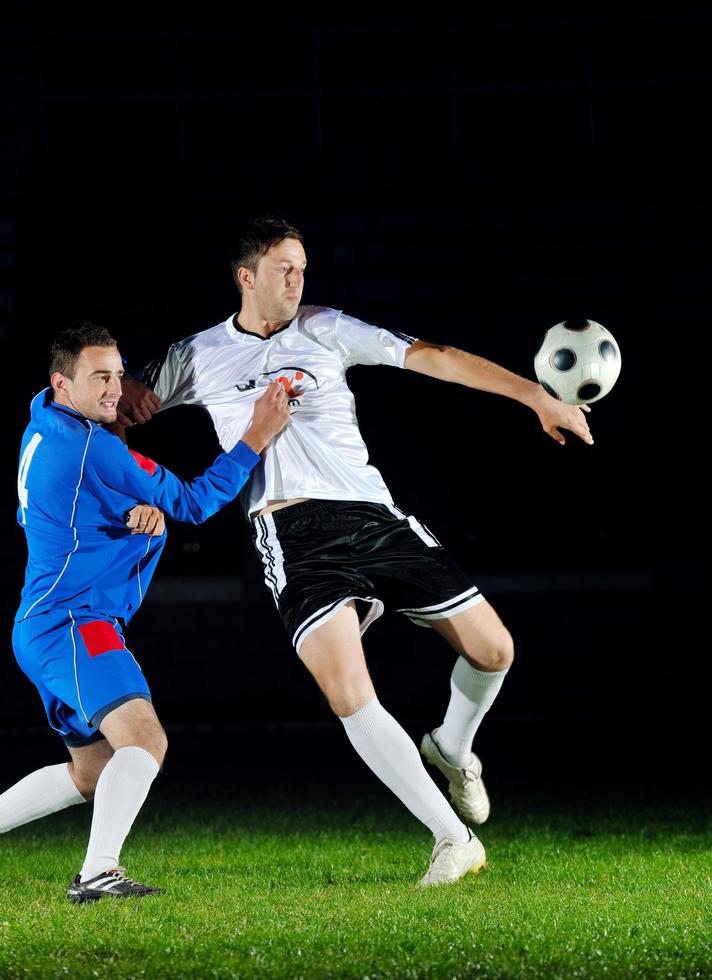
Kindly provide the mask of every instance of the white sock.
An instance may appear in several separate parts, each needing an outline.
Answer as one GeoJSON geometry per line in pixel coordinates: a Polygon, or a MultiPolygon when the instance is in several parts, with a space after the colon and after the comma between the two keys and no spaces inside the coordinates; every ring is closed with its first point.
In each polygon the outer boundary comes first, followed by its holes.
{"type": "Polygon", "coordinates": [[[85,802],[84,798],[79,792],[69,773],[68,764],[64,763],[42,768],[31,773],[12,786],[0,796],[0,833],[4,833],[29,822],[65,808],[69,806],[85,802]]]}
{"type": "Polygon", "coordinates": [[[469,836],[467,829],[426,771],[417,748],[405,731],[375,697],[351,716],[340,719],[353,746],[362,759],[381,780],[434,835],[437,842],[448,836],[457,841],[466,841],[469,836]]]}
{"type": "Polygon", "coordinates": [[[80,879],[85,881],[118,866],[121,848],[159,770],[159,766],[152,754],[137,746],[119,748],[102,772],[97,783],[94,800],[94,810],[89,843],[80,879]]]}
{"type": "Polygon", "coordinates": [[[465,658],[459,657],[455,665],[451,678],[451,696],[443,723],[433,734],[436,742],[442,753],[451,764],[465,766],[469,764],[472,750],[472,742],[482,720],[494,701],[501,687],[508,669],[494,672],[481,671],[472,666],[465,658]]]}

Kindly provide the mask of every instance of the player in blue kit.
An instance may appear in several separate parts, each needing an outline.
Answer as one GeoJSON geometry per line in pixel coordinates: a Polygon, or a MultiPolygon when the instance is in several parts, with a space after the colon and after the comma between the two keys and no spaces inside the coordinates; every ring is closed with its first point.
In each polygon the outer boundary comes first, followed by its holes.
{"type": "Polygon", "coordinates": [[[168,741],[151,702],[150,690],[139,665],[124,643],[123,630],[143,600],[166,540],[155,507],[176,520],[199,524],[236,498],[268,443],[288,423],[290,415],[284,388],[275,382],[255,404],[250,426],[230,452],[221,454],[202,476],[185,482],[158,464],[129,449],[103,426],[115,422],[124,368],[115,341],[104,328],[85,323],[61,333],[52,347],[49,388],[39,393],[31,404],[31,419],[22,440],[18,481],[19,501],[18,520],[26,534],[29,553],[24,586],[12,636],[16,660],[42,696],[49,724],[65,740],[72,761],[33,772],[0,796],[0,833],[71,805],[94,799],[92,826],[84,864],[67,891],[70,901],[85,902],[109,895],[128,897],[161,892],[130,879],[119,866],[120,849],[163,761],[168,741]]]}
{"type": "MultiPolygon", "coordinates": [[[[201,405],[210,415],[223,448],[228,451],[244,432],[256,399],[272,378],[283,384],[291,402],[292,422],[271,444],[241,494],[265,578],[295,650],[320,687],[358,754],[377,776],[432,833],[436,841],[422,887],[451,883],[485,864],[485,850],[470,828],[487,820],[490,808],[479,758],[471,751],[474,737],[500,689],[513,658],[513,639],[492,606],[424,524],[398,509],[379,471],[369,463],[346,373],[354,365],[385,365],[512,398],[533,411],[547,435],[563,444],[564,428],[591,445],[586,406],[567,405],[551,397],[541,386],[479,356],[367,323],[334,308],[301,304],[307,261],[302,236],[296,228],[279,219],[256,219],[246,229],[232,257],[233,275],[241,296],[240,310],[219,323],[176,343],[143,370],[143,384],[135,379],[126,384],[120,423],[147,422],[155,412],[184,404],[201,405]],[[438,634],[456,653],[449,700],[440,726],[422,736],[420,750],[377,697],[367,666],[361,636],[388,607],[438,634]],[[447,778],[452,807],[426,770],[422,758],[447,778]]],[[[425,447],[417,473],[429,476],[437,493],[437,446],[425,447]]]]}

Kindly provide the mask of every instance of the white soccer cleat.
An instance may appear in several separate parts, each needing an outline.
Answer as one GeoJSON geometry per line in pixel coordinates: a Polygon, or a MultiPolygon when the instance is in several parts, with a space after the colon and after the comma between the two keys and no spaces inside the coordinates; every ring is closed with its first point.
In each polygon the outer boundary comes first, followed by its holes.
{"type": "Polygon", "coordinates": [[[454,883],[468,873],[477,874],[486,864],[486,856],[484,847],[477,837],[470,831],[470,839],[465,842],[455,842],[449,838],[445,838],[435,845],[431,856],[429,870],[419,882],[420,887],[427,887],[454,883]]]}
{"type": "Polygon", "coordinates": [[[425,759],[441,771],[449,781],[449,795],[455,808],[466,823],[483,824],[490,814],[490,802],[483,782],[481,778],[482,764],[476,755],[472,754],[470,763],[465,767],[459,767],[448,762],[443,755],[433,737],[437,729],[432,733],[426,733],[422,740],[420,750],[425,759]]]}

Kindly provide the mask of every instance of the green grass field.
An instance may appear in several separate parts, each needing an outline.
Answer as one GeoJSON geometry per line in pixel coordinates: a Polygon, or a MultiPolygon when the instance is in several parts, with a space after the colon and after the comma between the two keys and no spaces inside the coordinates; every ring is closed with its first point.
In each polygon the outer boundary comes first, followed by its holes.
{"type": "Polygon", "coordinates": [[[88,906],[73,906],[63,897],[67,884],[81,863],[91,809],[75,808],[0,837],[3,882],[0,900],[0,977],[384,977],[527,977],[688,978],[712,976],[712,943],[710,826],[700,805],[608,804],[593,811],[582,801],[500,802],[480,835],[488,850],[489,868],[454,886],[419,891],[415,884],[426,869],[431,843],[425,830],[377,790],[359,788],[356,798],[342,790],[331,802],[307,788],[299,800],[263,793],[234,804],[226,800],[201,802],[202,787],[189,787],[189,809],[180,809],[174,790],[157,789],[127,844],[122,859],[138,879],[167,888],[166,896],[131,901],[107,900],[88,906]]]}

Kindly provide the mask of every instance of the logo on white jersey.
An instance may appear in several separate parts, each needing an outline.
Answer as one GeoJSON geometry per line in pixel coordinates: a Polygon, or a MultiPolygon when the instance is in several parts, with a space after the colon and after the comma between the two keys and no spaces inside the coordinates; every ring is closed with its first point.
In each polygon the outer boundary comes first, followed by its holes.
{"type": "Polygon", "coordinates": [[[285,389],[290,407],[299,407],[299,400],[306,391],[319,389],[319,384],[316,376],[303,367],[293,366],[286,366],[279,369],[261,374],[255,379],[251,379],[247,382],[235,384],[238,391],[243,392],[265,386],[266,381],[277,380],[285,389]]]}

